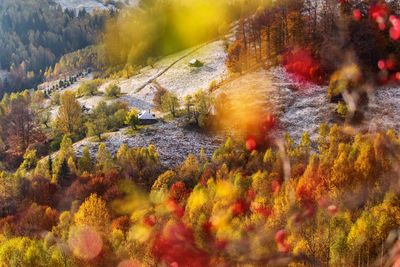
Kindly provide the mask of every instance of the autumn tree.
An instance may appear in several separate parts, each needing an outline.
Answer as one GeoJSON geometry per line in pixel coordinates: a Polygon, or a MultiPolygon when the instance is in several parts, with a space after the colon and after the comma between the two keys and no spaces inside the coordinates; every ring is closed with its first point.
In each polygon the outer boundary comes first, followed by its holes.
{"type": "Polygon", "coordinates": [[[162,107],[162,103],[161,100],[162,96],[168,92],[166,89],[158,85],[156,86],[157,90],[154,95],[153,100],[153,104],[159,109],[163,108],[162,107]]]}
{"type": "Polygon", "coordinates": [[[237,41],[229,48],[228,53],[228,58],[226,64],[228,69],[232,72],[237,72],[242,73],[243,69],[243,61],[245,56],[241,55],[243,54],[243,49],[244,49],[242,45],[239,41],[237,41]]]}
{"type": "Polygon", "coordinates": [[[45,250],[43,246],[43,242],[38,240],[34,240],[27,237],[16,237],[1,243],[0,248],[0,262],[5,263],[10,266],[45,266],[47,263],[50,256],[48,251],[45,250]]]}
{"type": "Polygon", "coordinates": [[[102,136],[101,136],[106,130],[106,122],[104,117],[99,117],[92,121],[86,122],[87,131],[87,135],[88,137],[92,136],[96,136],[100,142],[102,140],[102,136]]]}
{"type": "Polygon", "coordinates": [[[76,155],[74,149],[72,145],[72,141],[68,136],[64,136],[61,143],[59,153],[58,155],[53,162],[52,165],[53,178],[55,182],[57,182],[60,186],[64,186],[69,185],[71,177],[70,174],[71,174],[68,165],[68,161],[71,157],[74,161],[76,159],[76,155]]]}
{"type": "Polygon", "coordinates": [[[35,167],[37,162],[36,150],[27,150],[24,155],[24,160],[22,164],[21,163],[21,167],[25,169],[25,170],[29,170],[35,167]]]}
{"type": "Polygon", "coordinates": [[[211,100],[209,96],[202,90],[199,90],[193,97],[194,109],[193,116],[197,125],[201,127],[204,127],[207,123],[207,118],[211,105],[211,100]]]}
{"type": "Polygon", "coordinates": [[[50,128],[51,116],[51,112],[47,109],[40,109],[42,110],[38,110],[37,117],[38,122],[42,125],[44,125],[46,129],[50,128]]]}
{"type": "Polygon", "coordinates": [[[121,87],[116,84],[110,84],[110,85],[106,87],[105,92],[106,92],[105,95],[109,97],[118,97],[121,92],[121,87]]]}
{"type": "Polygon", "coordinates": [[[96,94],[97,92],[97,88],[100,83],[97,79],[87,82],[83,83],[80,87],[78,87],[76,92],[77,94],[77,96],[92,96],[96,94]]]}
{"type": "Polygon", "coordinates": [[[78,170],[82,173],[86,172],[88,173],[92,170],[93,164],[92,159],[90,155],[89,147],[87,146],[85,146],[82,157],[78,160],[78,170]]]}
{"type": "Polygon", "coordinates": [[[192,116],[193,97],[194,96],[188,95],[185,98],[185,102],[184,104],[186,111],[188,119],[190,120],[192,116]]]}
{"type": "Polygon", "coordinates": [[[0,213],[3,217],[9,215],[13,209],[14,210],[15,210],[18,198],[19,198],[19,193],[18,182],[20,182],[10,175],[8,174],[4,171],[0,172],[0,213]]]}
{"type": "Polygon", "coordinates": [[[187,187],[193,187],[197,182],[200,175],[201,170],[196,156],[192,154],[189,154],[185,161],[182,165],[178,173],[179,178],[183,181],[189,186],[187,187]]]}
{"type": "Polygon", "coordinates": [[[79,103],[75,98],[74,93],[70,91],[66,91],[61,95],[60,100],[61,105],[59,109],[58,114],[56,121],[56,129],[60,132],[64,134],[74,134],[78,132],[81,128],[81,120],[82,112],[81,107],[79,103]]]}
{"type": "Polygon", "coordinates": [[[176,117],[177,113],[178,108],[179,110],[180,105],[179,100],[175,93],[171,92],[166,92],[161,98],[161,103],[162,109],[164,112],[168,112],[174,117],[176,117]]]}
{"type": "Polygon", "coordinates": [[[110,222],[110,216],[106,204],[102,199],[95,194],[91,194],[80,207],[74,218],[76,225],[82,225],[91,226],[98,230],[104,230],[110,222]]]}
{"type": "Polygon", "coordinates": [[[138,113],[136,109],[134,108],[131,109],[131,110],[126,116],[125,122],[126,124],[131,126],[132,130],[136,130],[138,125],[140,124],[140,121],[138,117],[138,113]]]}
{"type": "Polygon", "coordinates": [[[110,164],[107,162],[111,160],[111,156],[104,143],[101,143],[98,147],[98,151],[96,155],[97,164],[96,165],[99,170],[103,170],[104,167],[108,164],[110,164]]]}
{"type": "Polygon", "coordinates": [[[13,100],[12,100],[8,111],[2,119],[2,130],[11,152],[19,153],[23,153],[28,146],[36,139],[38,138],[39,133],[36,126],[34,114],[32,110],[29,107],[28,103],[21,96],[17,97],[13,100]]]}
{"type": "Polygon", "coordinates": [[[175,172],[171,170],[168,170],[157,178],[152,187],[152,190],[156,191],[162,189],[169,189],[170,186],[175,182],[176,178],[177,177],[175,172]]]}
{"type": "Polygon", "coordinates": [[[45,97],[43,92],[40,90],[38,90],[33,94],[32,99],[32,104],[35,109],[42,109],[44,106],[45,97]]]}

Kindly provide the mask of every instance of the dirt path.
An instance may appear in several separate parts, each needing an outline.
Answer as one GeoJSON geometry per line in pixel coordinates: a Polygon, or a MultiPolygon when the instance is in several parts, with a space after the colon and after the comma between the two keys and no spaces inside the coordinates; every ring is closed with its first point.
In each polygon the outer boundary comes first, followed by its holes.
{"type": "Polygon", "coordinates": [[[174,61],[157,74],[148,80],[136,89],[133,91],[136,93],[140,92],[141,90],[158,78],[166,72],[172,67],[179,62],[187,57],[191,55],[202,48],[215,41],[216,40],[213,40],[206,43],[204,43],[198,46],[192,50],[188,53],[178,58],[178,59],[174,61]]]}

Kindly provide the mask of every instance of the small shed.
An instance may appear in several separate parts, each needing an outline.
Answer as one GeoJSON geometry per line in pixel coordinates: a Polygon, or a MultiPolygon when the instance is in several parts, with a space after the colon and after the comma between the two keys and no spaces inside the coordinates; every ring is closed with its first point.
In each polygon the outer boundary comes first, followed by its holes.
{"type": "Polygon", "coordinates": [[[199,67],[203,66],[203,62],[202,64],[198,59],[193,59],[189,61],[189,65],[192,67],[199,67]]]}
{"type": "Polygon", "coordinates": [[[139,113],[138,118],[140,121],[142,125],[147,125],[156,123],[157,121],[155,114],[151,113],[150,110],[148,111],[141,111],[143,112],[139,113]]]}

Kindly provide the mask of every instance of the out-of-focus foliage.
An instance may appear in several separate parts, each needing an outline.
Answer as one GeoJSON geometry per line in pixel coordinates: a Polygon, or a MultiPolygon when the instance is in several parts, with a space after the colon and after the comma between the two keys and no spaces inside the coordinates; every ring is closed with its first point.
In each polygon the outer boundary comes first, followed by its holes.
{"type": "Polygon", "coordinates": [[[399,71],[400,47],[399,7],[397,1],[376,1],[372,3],[368,1],[315,1],[290,0],[286,1],[276,1],[264,6],[260,3],[260,8],[252,15],[241,19],[236,30],[236,40],[228,49],[227,67],[232,72],[243,72],[265,63],[268,66],[275,63],[282,63],[286,69],[300,79],[320,84],[326,83],[328,77],[333,74],[330,86],[329,98],[335,98],[345,89],[350,91],[365,81],[371,82],[371,74],[375,75],[374,82],[385,83],[392,81],[398,81],[395,74],[399,71]],[[363,72],[353,72],[354,67],[359,68],[363,72]]]}
{"type": "MultiPolygon", "coordinates": [[[[284,147],[272,146],[264,151],[247,151],[242,144],[229,140],[216,151],[211,159],[190,155],[182,165],[164,172],[154,147],[130,149],[123,145],[113,158],[104,144],[100,144],[94,163],[87,147],[81,158],[77,158],[67,137],[63,138],[60,152],[53,162],[54,182],[35,173],[32,179],[17,178],[19,174],[1,173],[2,210],[10,216],[0,219],[0,262],[34,262],[35,266],[48,266],[48,262],[62,262],[68,266],[81,262],[92,265],[102,262],[108,265],[117,265],[122,262],[141,265],[172,264],[176,263],[180,266],[213,266],[217,264],[258,266],[267,264],[308,265],[315,263],[350,266],[375,262],[389,263],[396,259],[391,258],[394,231],[400,227],[400,202],[398,195],[399,138],[391,131],[372,134],[358,134],[352,129],[335,125],[330,128],[323,124],[317,140],[311,140],[306,131],[297,145],[286,133],[284,147]],[[289,177],[285,177],[284,167],[290,165],[289,177]],[[318,153],[310,152],[313,145],[318,146],[318,153]],[[49,232],[45,237],[40,235],[44,230],[49,232]],[[16,202],[17,198],[29,201],[16,202]],[[39,204],[27,204],[31,201],[39,204]]],[[[34,165],[28,152],[24,166],[34,165]]],[[[46,159],[38,162],[43,170],[49,167],[46,159]]]]}
{"type": "MultiPolygon", "coordinates": [[[[246,138],[228,138],[209,159],[202,150],[199,157],[190,153],[184,162],[175,166],[163,166],[155,146],[131,148],[122,144],[116,154],[110,153],[110,143],[88,144],[82,154],[75,153],[74,142],[85,135],[96,136],[101,140],[104,132],[120,128],[127,124],[134,128],[139,122],[136,109],[129,111],[127,103],[116,101],[111,103],[101,102],[90,110],[81,107],[74,93],[67,91],[52,100],[61,104],[51,132],[44,110],[45,92],[5,94],[0,104],[0,156],[5,165],[0,167],[0,265],[39,266],[293,266],[327,265],[336,266],[392,265],[399,262],[398,256],[400,217],[399,180],[400,139],[392,129],[386,132],[358,133],[350,127],[321,125],[318,138],[314,140],[306,131],[298,141],[286,133],[281,140],[276,136],[264,136],[276,126],[275,118],[270,115],[260,119],[257,103],[250,110],[222,101],[227,96],[221,93],[215,100],[203,91],[188,96],[181,102],[176,95],[159,88],[154,102],[173,117],[186,113],[186,120],[206,129],[208,119],[222,111],[227,122],[244,129],[238,133],[246,138]],[[261,121],[260,130],[252,126],[261,121]],[[49,147],[59,152],[50,154],[49,147]]],[[[228,50],[227,68],[235,72],[244,72],[269,58],[281,59],[287,70],[309,81],[320,83],[332,73],[328,93],[331,100],[358,90],[370,73],[377,74],[379,78],[391,77],[397,70],[391,59],[397,59],[400,30],[395,5],[382,3],[354,6],[346,1],[337,2],[324,1],[321,7],[311,5],[313,1],[276,1],[262,7],[253,15],[252,1],[245,1],[250,5],[242,10],[245,19],[238,21],[236,41],[228,50]],[[338,36],[358,49],[338,56],[331,39],[342,33],[338,20],[347,25],[351,36],[338,36]],[[330,56],[337,56],[341,65],[329,67],[330,56]]],[[[230,22],[229,7],[224,2],[141,1],[139,8],[123,12],[109,24],[105,38],[104,51],[110,72],[123,69],[129,77],[144,61],[211,38],[226,28],[219,19],[230,22]]],[[[62,69],[80,65],[77,54],[63,57],[57,68],[62,69]]],[[[100,84],[84,84],[78,91],[77,95],[92,95],[100,84]]],[[[351,107],[340,102],[338,112],[347,118],[356,112],[351,107]]],[[[244,90],[239,97],[259,97],[250,90],[244,90]]],[[[58,89],[73,80],[68,81],[60,81],[58,89]]],[[[112,96],[118,95],[118,90],[111,88],[112,96]]],[[[57,75],[59,70],[47,71],[57,75]]]]}
{"type": "Polygon", "coordinates": [[[112,73],[123,69],[122,73],[126,73],[128,78],[135,68],[133,67],[146,64],[153,58],[170,54],[177,51],[190,47],[209,40],[226,33],[229,29],[229,24],[241,14],[245,14],[251,10],[255,10],[259,6],[259,1],[250,1],[245,5],[241,5],[241,1],[227,1],[223,0],[211,1],[207,0],[199,1],[195,0],[183,1],[175,0],[157,1],[141,1],[139,7],[124,10],[109,23],[106,26],[106,32],[103,43],[104,54],[106,59],[107,73],[112,73]]]}

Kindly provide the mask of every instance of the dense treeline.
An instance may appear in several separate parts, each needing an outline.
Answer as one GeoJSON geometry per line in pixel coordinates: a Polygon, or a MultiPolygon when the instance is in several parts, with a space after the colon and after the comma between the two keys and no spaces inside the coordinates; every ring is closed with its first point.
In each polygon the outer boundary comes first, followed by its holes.
{"type": "Polygon", "coordinates": [[[276,64],[283,65],[288,72],[292,74],[293,78],[301,82],[310,82],[321,85],[328,85],[327,94],[329,101],[338,103],[337,111],[345,119],[354,123],[358,123],[364,119],[370,94],[377,86],[400,82],[400,6],[398,1],[385,0],[367,1],[326,1],[287,0],[276,2],[259,9],[250,16],[244,17],[239,21],[236,31],[236,41],[229,46],[226,64],[230,72],[242,73],[261,66],[268,68],[276,64]]]}
{"type": "Polygon", "coordinates": [[[51,80],[60,76],[75,75],[92,68],[98,70],[102,69],[104,64],[99,56],[98,47],[94,46],[89,46],[82,49],[63,55],[57,63],[55,63],[54,68],[51,65],[44,74],[45,80],[51,80]]]}
{"type": "Polygon", "coordinates": [[[253,15],[240,20],[236,35],[236,42],[230,47],[228,56],[227,67],[234,72],[241,72],[255,65],[254,63],[261,63],[267,60],[271,63],[279,63],[284,65],[288,71],[296,74],[304,79],[317,83],[326,83],[332,73],[354,63],[362,70],[358,83],[368,80],[371,75],[385,69],[378,66],[378,60],[391,61],[389,68],[379,74],[376,80],[383,82],[397,78],[393,76],[399,71],[400,49],[398,19],[400,8],[398,1],[324,1],[286,0],[273,3],[265,8],[257,10],[253,15]]]}
{"type": "MultiPolygon", "coordinates": [[[[34,156],[39,158],[44,156],[59,149],[62,142],[63,136],[69,136],[75,142],[86,137],[96,137],[101,141],[103,133],[119,129],[129,125],[129,107],[127,103],[116,100],[109,104],[104,101],[100,101],[89,113],[87,109],[80,105],[74,92],[66,91],[60,95],[59,93],[53,94],[52,101],[59,105],[57,113],[52,116],[45,98],[45,94],[41,91],[36,91],[32,95],[26,90],[20,93],[5,94],[0,103],[0,170],[14,170],[27,158],[34,156]]],[[[136,117],[137,119],[137,111],[133,109],[136,117]]]]}
{"type": "Polygon", "coordinates": [[[61,56],[68,53],[88,46],[93,44],[97,41],[106,20],[110,16],[109,11],[94,11],[92,15],[83,10],[77,11],[65,9],[64,12],[60,6],[55,6],[54,2],[46,0],[31,0],[27,1],[19,0],[5,0],[0,2],[0,68],[10,72],[6,80],[0,82],[2,86],[1,95],[5,92],[14,92],[26,88],[31,88],[41,82],[47,69],[55,64],[61,56]]]}
{"type": "Polygon", "coordinates": [[[400,204],[397,171],[400,142],[392,130],[371,134],[358,134],[352,129],[322,124],[318,140],[311,140],[305,132],[297,146],[286,133],[283,148],[273,146],[265,151],[246,150],[243,144],[228,141],[215,151],[211,160],[201,153],[199,158],[190,154],[183,164],[173,169],[166,170],[161,166],[155,147],[129,149],[123,144],[115,156],[110,155],[104,144],[100,144],[94,161],[87,147],[82,156],[77,157],[68,136],[63,138],[59,153],[51,159],[45,158],[38,162],[34,156],[27,156],[15,174],[2,172],[0,176],[2,215],[9,215],[0,221],[0,262],[14,265],[43,266],[116,266],[153,266],[158,264],[177,266],[244,266],[276,265],[295,266],[328,265],[362,266],[375,263],[391,265],[397,260],[392,246],[396,229],[400,226],[398,216],[400,204]],[[317,154],[312,152],[312,146],[318,146],[317,154]]]}

